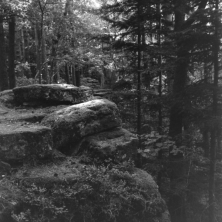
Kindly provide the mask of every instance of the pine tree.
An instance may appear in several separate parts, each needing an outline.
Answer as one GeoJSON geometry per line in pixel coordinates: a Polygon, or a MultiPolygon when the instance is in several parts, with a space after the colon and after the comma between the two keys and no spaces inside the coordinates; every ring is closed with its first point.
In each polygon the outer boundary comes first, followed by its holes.
{"type": "MultiPolygon", "coordinates": [[[[116,2],[112,4],[104,6],[102,10],[103,14],[103,18],[110,23],[112,27],[118,30],[116,40],[112,46],[116,49],[124,49],[124,51],[127,55],[127,59],[128,58],[132,57],[132,62],[131,64],[134,68],[133,73],[137,72],[137,76],[136,80],[137,84],[137,133],[140,138],[141,131],[141,90],[146,85],[141,81],[144,80],[144,74],[146,74],[149,83],[151,78],[147,76],[151,73],[147,71],[150,68],[148,64],[152,62],[149,61],[150,54],[155,54],[154,50],[149,51],[151,47],[149,42],[152,42],[153,37],[152,34],[158,32],[155,30],[159,29],[158,24],[161,22],[159,17],[160,13],[158,7],[160,3],[152,2],[154,1],[134,0],[125,0],[120,2],[116,2]],[[135,61],[135,57],[137,58],[135,61]]],[[[158,44],[154,43],[154,48],[160,48],[158,44]]],[[[160,49],[155,57],[160,59],[159,53],[160,49]]],[[[160,76],[160,72],[154,74],[160,76]]]]}
{"type": "Polygon", "coordinates": [[[211,137],[210,158],[210,162],[209,183],[209,222],[213,222],[216,221],[215,218],[215,183],[216,151],[216,142],[217,138],[218,140],[217,135],[221,126],[217,124],[219,119],[220,120],[218,113],[218,91],[219,69],[219,59],[220,43],[219,32],[219,28],[221,24],[219,14],[219,0],[215,0],[215,11],[216,15],[214,21],[213,20],[214,30],[214,34],[213,53],[213,57],[214,75],[214,79],[213,86],[214,84],[213,95],[213,111],[213,125],[211,131],[211,137]]]}
{"type": "Polygon", "coordinates": [[[104,15],[103,18],[113,25],[111,26],[118,29],[118,40],[114,43],[114,47],[118,49],[123,47],[124,51],[130,52],[137,56],[137,59],[135,67],[137,66],[136,70],[137,74],[137,132],[140,142],[141,128],[141,86],[142,52],[143,51],[142,47],[142,34],[143,36],[142,30],[144,27],[145,18],[144,20],[144,9],[146,10],[145,6],[145,2],[141,0],[126,0],[121,2],[117,2],[113,4],[104,6],[102,10],[104,15]]]}
{"type": "MultiPolygon", "coordinates": [[[[184,105],[184,100],[183,96],[187,88],[188,82],[188,75],[191,63],[191,58],[201,54],[210,44],[205,41],[201,42],[206,39],[202,37],[207,34],[201,35],[204,31],[199,28],[206,26],[207,18],[206,12],[204,15],[204,11],[208,1],[201,1],[199,2],[180,0],[175,2],[175,7],[173,7],[174,20],[173,41],[175,45],[176,56],[174,76],[173,87],[174,104],[171,108],[170,115],[170,123],[169,134],[177,141],[177,145],[180,146],[182,137],[185,117],[185,112],[184,108],[185,106],[189,107],[190,101],[184,105]],[[197,41],[198,32],[202,33],[198,36],[202,36],[201,40],[197,41]],[[200,17],[205,20],[199,21],[200,17]]],[[[185,204],[185,194],[173,192],[178,188],[179,183],[183,183],[183,181],[185,170],[185,161],[182,153],[178,152],[177,154],[170,153],[171,173],[170,179],[171,181],[171,195],[169,201],[169,208],[171,215],[172,221],[175,222],[179,221],[183,222],[187,222],[185,204]]],[[[201,57],[199,57],[197,62],[201,62],[201,57]]],[[[207,39],[211,39],[211,36],[207,39]]],[[[189,125],[184,126],[188,127],[189,125]]]]}

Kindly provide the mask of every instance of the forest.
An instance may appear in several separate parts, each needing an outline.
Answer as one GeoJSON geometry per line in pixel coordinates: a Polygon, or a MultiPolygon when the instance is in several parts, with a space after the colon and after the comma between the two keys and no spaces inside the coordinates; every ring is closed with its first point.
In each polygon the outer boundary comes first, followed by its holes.
{"type": "Polygon", "coordinates": [[[1,0],[0,5],[0,91],[8,90],[17,87],[35,84],[71,84],[78,87],[84,84],[87,79],[96,82],[93,90],[114,102],[118,107],[124,128],[137,135],[138,141],[137,152],[134,164],[138,168],[142,169],[152,175],[158,186],[160,193],[167,205],[172,222],[222,222],[222,150],[221,145],[222,115],[222,53],[221,49],[222,29],[222,3],[218,0],[74,0],[1,0]]]}

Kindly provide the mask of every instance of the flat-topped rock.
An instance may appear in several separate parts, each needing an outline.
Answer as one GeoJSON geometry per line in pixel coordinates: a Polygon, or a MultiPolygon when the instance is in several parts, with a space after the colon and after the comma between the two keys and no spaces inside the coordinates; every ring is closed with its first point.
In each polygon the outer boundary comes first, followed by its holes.
{"type": "Polygon", "coordinates": [[[107,157],[111,157],[116,158],[119,160],[125,160],[134,159],[137,152],[138,143],[138,139],[136,135],[123,128],[116,128],[90,136],[84,138],[80,143],[77,150],[80,153],[84,151],[88,151],[94,155],[98,156],[103,159],[107,157]]]}
{"type": "Polygon", "coordinates": [[[79,104],[70,106],[66,108],[60,110],[48,115],[42,120],[41,124],[52,128],[54,147],[59,150],[63,152],[69,151],[74,149],[77,144],[83,137],[94,134],[117,127],[121,126],[121,121],[119,117],[119,112],[117,106],[112,102],[105,99],[98,99],[79,104]]]}
{"type": "MultiPolygon", "coordinates": [[[[67,107],[67,105],[62,105],[58,106],[40,107],[36,108],[26,107],[24,106],[20,108],[12,109],[3,109],[4,113],[2,116],[0,112],[0,123],[7,123],[22,122],[33,123],[37,123],[41,122],[44,117],[49,114],[56,111],[61,109],[65,107],[67,107]]],[[[1,107],[0,109],[1,111],[1,107]]]]}
{"type": "Polygon", "coordinates": [[[13,89],[14,97],[15,101],[20,104],[27,103],[25,102],[32,103],[30,104],[36,103],[41,105],[45,103],[52,104],[74,104],[81,103],[87,101],[90,97],[92,93],[90,93],[90,88],[88,87],[77,87],[72,85],[66,84],[37,84],[35,85],[31,85],[20,87],[15,88],[13,89]]]}
{"type": "Polygon", "coordinates": [[[6,123],[8,124],[0,124],[0,159],[6,161],[14,161],[12,162],[25,160],[25,159],[34,157],[37,158],[43,158],[49,155],[52,150],[52,138],[51,129],[47,127],[30,124],[31,125],[23,125],[20,123],[16,123],[12,124],[6,123]]]}

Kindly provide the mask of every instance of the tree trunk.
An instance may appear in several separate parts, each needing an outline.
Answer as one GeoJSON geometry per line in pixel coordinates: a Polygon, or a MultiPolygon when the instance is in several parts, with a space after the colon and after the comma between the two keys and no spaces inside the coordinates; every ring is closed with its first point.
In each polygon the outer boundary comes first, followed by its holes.
{"type": "Polygon", "coordinates": [[[16,84],[15,73],[15,24],[15,16],[13,15],[10,16],[9,25],[9,55],[8,59],[9,63],[9,70],[8,68],[9,76],[9,87],[10,89],[15,88],[16,84]]]}
{"type": "Polygon", "coordinates": [[[75,66],[75,62],[72,66],[72,84],[76,86],[76,77],[75,66]]]}
{"type": "Polygon", "coordinates": [[[36,54],[36,76],[38,76],[39,84],[43,83],[42,82],[42,75],[41,70],[42,72],[41,68],[42,70],[41,65],[41,52],[39,38],[39,31],[37,23],[35,26],[35,38],[36,54]]]}
{"type": "Polygon", "coordinates": [[[101,84],[100,83],[101,88],[104,88],[105,80],[105,76],[104,72],[102,73],[101,74],[100,80],[101,84]]]}
{"type": "Polygon", "coordinates": [[[182,109],[181,101],[182,102],[180,97],[186,85],[187,72],[187,68],[188,62],[186,58],[187,54],[186,50],[178,52],[176,68],[174,77],[173,92],[175,99],[174,105],[172,106],[170,116],[170,125],[169,132],[170,136],[174,138],[179,136],[180,137],[182,133],[183,120],[182,109]]]}
{"type": "Polygon", "coordinates": [[[65,66],[65,72],[66,80],[67,84],[70,84],[69,69],[69,67],[67,63],[65,66]]]}
{"type": "MultiPolygon", "coordinates": [[[[183,48],[180,42],[180,39],[177,39],[177,49],[178,47],[176,66],[174,75],[173,92],[173,93],[175,97],[175,102],[171,110],[170,117],[170,127],[169,132],[170,136],[174,137],[182,134],[182,109],[181,104],[180,97],[179,97],[183,91],[186,85],[187,73],[188,62],[189,62],[187,57],[188,53],[187,50],[183,48]]],[[[182,9],[186,7],[186,5],[184,0],[178,0],[175,9],[175,25],[174,30],[177,32],[182,31],[182,27],[185,20],[185,13],[182,9]]]]}
{"type": "MultiPolygon", "coordinates": [[[[175,65],[175,69],[173,87],[174,103],[171,109],[170,114],[170,119],[169,134],[177,143],[179,145],[182,138],[183,116],[182,98],[181,96],[183,93],[186,85],[188,64],[189,64],[189,51],[193,47],[188,48],[183,46],[181,37],[176,37],[177,53],[177,60],[175,65]]],[[[169,209],[171,216],[171,222],[186,222],[187,220],[186,216],[185,199],[185,194],[182,189],[181,192],[174,192],[179,189],[179,184],[183,183],[184,177],[185,162],[183,158],[183,154],[178,152],[175,156],[170,151],[169,155],[170,165],[171,174],[170,172],[171,194],[169,200],[169,209]]],[[[174,7],[174,31],[179,32],[189,28],[195,21],[195,16],[191,17],[185,21],[185,11],[189,2],[184,0],[176,0],[174,7]]],[[[197,10],[201,10],[205,8],[208,2],[207,0],[199,1],[197,10]]]]}
{"type": "Polygon", "coordinates": [[[214,222],[215,220],[215,166],[216,142],[216,131],[217,130],[213,129],[211,131],[211,140],[210,157],[210,163],[209,180],[209,222],[214,222]]]}
{"type": "Polygon", "coordinates": [[[217,156],[219,161],[221,161],[222,160],[222,156],[221,143],[221,129],[218,129],[217,134],[217,156]]]}
{"type": "Polygon", "coordinates": [[[60,69],[58,65],[58,62],[55,67],[55,73],[56,71],[55,75],[56,81],[57,79],[56,83],[60,83],[60,69]]]}
{"type": "MultiPolygon", "coordinates": [[[[157,11],[159,19],[158,18],[157,25],[158,25],[157,30],[158,34],[157,35],[157,43],[160,50],[161,46],[161,14],[161,3],[157,4],[157,11]]],[[[161,102],[159,102],[158,115],[158,130],[161,135],[162,132],[162,107],[161,102]]],[[[162,96],[162,74],[161,70],[159,70],[158,73],[159,83],[158,88],[158,92],[160,99],[162,96]]],[[[159,69],[161,69],[162,62],[162,58],[160,54],[158,57],[158,65],[159,69]]]]}
{"type": "MultiPolygon", "coordinates": [[[[148,89],[150,89],[150,72],[148,70],[148,53],[147,55],[146,50],[144,50],[143,53],[143,64],[144,74],[142,76],[143,85],[148,89]]],[[[143,29],[142,34],[142,48],[145,49],[146,45],[146,34],[144,25],[143,24],[142,31],[143,29]]]]}
{"type": "MultiPolygon", "coordinates": [[[[177,47],[178,49],[176,66],[174,76],[173,90],[173,94],[175,98],[174,104],[171,109],[170,116],[170,121],[169,134],[173,139],[177,141],[177,145],[179,145],[181,140],[182,132],[183,121],[182,108],[180,97],[183,92],[186,85],[187,73],[188,62],[187,55],[187,50],[182,47],[181,43],[179,43],[180,39],[177,39],[177,47]]],[[[171,216],[172,222],[187,222],[186,216],[186,212],[184,204],[184,200],[185,200],[183,191],[177,192],[176,191],[181,183],[183,183],[184,175],[184,164],[183,155],[179,151],[176,155],[169,152],[170,166],[170,171],[171,169],[170,178],[170,183],[171,194],[169,200],[169,209],[171,216]]],[[[182,26],[185,20],[185,12],[183,12],[184,7],[186,7],[186,4],[184,0],[177,0],[175,10],[175,25],[174,30],[178,32],[182,30],[182,26]]]]}
{"type": "Polygon", "coordinates": [[[20,31],[21,33],[21,58],[22,62],[25,62],[26,55],[25,54],[25,44],[24,35],[24,31],[22,27],[20,31]]]}
{"type": "Polygon", "coordinates": [[[42,41],[41,45],[42,49],[41,52],[42,50],[42,77],[45,82],[48,83],[48,71],[47,62],[46,49],[45,34],[44,28],[42,27],[43,28],[42,32],[42,36],[41,41],[42,41]]]}
{"type": "Polygon", "coordinates": [[[6,57],[5,40],[4,34],[3,19],[3,15],[0,15],[0,91],[1,91],[5,90],[9,88],[8,77],[7,72],[6,57]]]}
{"type": "MultiPolygon", "coordinates": [[[[159,2],[156,7],[157,7],[158,18],[157,25],[157,33],[158,31],[157,38],[157,43],[160,50],[161,46],[161,13],[161,6],[160,2],[159,2]]],[[[162,108],[161,101],[159,101],[158,108],[158,131],[161,136],[162,133],[162,108]]],[[[158,91],[159,97],[161,100],[162,94],[162,73],[160,69],[158,72],[159,83],[158,87],[158,91]]],[[[157,178],[157,183],[159,187],[161,187],[162,181],[162,167],[161,167],[158,173],[157,178]]],[[[161,148],[158,152],[158,158],[160,166],[162,166],[162,150],[161,148]]],[[[161,55],[158,55],[158,66],[161,70],[162,61],[162,59],[161,55]]]]}
{"type": "Polygon", "coordinates": [[[49,82],[49,83],[56,82],[56,84],[58,80],[57,79],[57,75],[54,74],[56,65],[56,46],[58,42],[57,40],[53,40],[52,43],[51,55],[50,64],[49,82]]]}
{"type": "Polygon", "coordinates": [[[65,11],[64,12],[64,16],[71,15],[73,14],[73,0],[66,0],[65,11]]]}
{"type": "MultiPolygon", "coordinates": [[[[138,1],[138,7],[137,5],[138,15],[138,21],[137,44],[137,133],[139,142],[138,143],[138,149],[142,148],[141,147],[141,53],[142,55],[141,50],[142,52],[141,46],[142,40],[140,14],[141,8],[140,1],[138,1]]],[[[139,168],[142,164],[140,155],[138,155],[137,161],[137,165],[139,168]]]]}
{"type": "Polygon", "coordinates": [[[76,82],[76,86],[79,87],[80,85],[80,70],[78,70],[75,72],[76,82]]]}
{"type": "Polygon", "coordinates": [[[141,128],[141,40],[142,34],[141,36],[141,31],[140,18],[139,20],[140,14],[140,5],[138,2],[138,27],[137,42],[138,46],[137,53],[138,51],[137,58],[137,133],[140,140],[141,128]]]}
{"type": "Polygon", "coordinates": [[[220,20],[218,11],[219,9],[219,0],[216,0],[215,4],[216,12],[215,29],[215,35],[214,33],[215,38],[213,44],[213,53],[214,73],[214,79],[213,100],[213,120],[214,122],[211,131],[211,142],[210,157],[210,161],[209,182],[209,222],[214,222],[215,220],[215,175],[216,155],[216,141],[217,133],[219,129],[218,122],[218,86],[219,66],[219,54],[220,46],[219,33],[219,28],[220,20]]]}
{"type": "Polygon", "coordinates": [[[203,142],[204,156],[208,158],[209,156],[209,149],[210,145],[209,140],[209,132],[207,128],[205,126],[203,133],[203,142]]]}

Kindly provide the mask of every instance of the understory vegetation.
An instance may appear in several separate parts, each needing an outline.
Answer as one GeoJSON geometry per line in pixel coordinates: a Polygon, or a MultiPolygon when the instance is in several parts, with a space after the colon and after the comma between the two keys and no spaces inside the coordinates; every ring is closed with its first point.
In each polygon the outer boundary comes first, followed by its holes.
{"type": "MultiPolygon", "coordinates": [[[[54,221],[121,221],[125,220],[130,221],[152,221],[155,216],[162,213],[165,207],[162,199],[155,188],[151,193],[152,187],[146,187],[146,183],[141,182],[140,186],[135,182],[134,166],[129,162],[120,165],[118,164],[112,167],[80,165],[74,169],[72,160],[71,158],[69,164],[56,166],[50,165],[46,168],[44,167],[45,172],[54,173],[54,177],[50,180],[36,177],[36,181],[32,180],[18,183],[17,181],[8,181],[6,178],[0,181],[0,187],[8,187],[13,193],[18,195],[17,198],[23,199],[14,210],[11,217],[16,221],[20,222],[31,221],[35,222],[54,221]],[[75,175],[73,177],[67,178],[63,181],[56,180],[57,175],[61,177],[64,172],[75,175]],[[18,194],[17,188],[20,189],[18,194]]],[[[22,175],[26,168],[25,167],[19,172],[22,175]]],[[[16,201],[12,193],[12,201],[16,201]]],[[[150,176],[151,182],[152,185],[152,178],[150,176]]],[[[38,176],[38,172],[34,173],[38,176]]],[[[135,172],[140,174],[140,171],[135,172]]],[[[154,180],[153,185],[155,187],[154,180]]]]}

